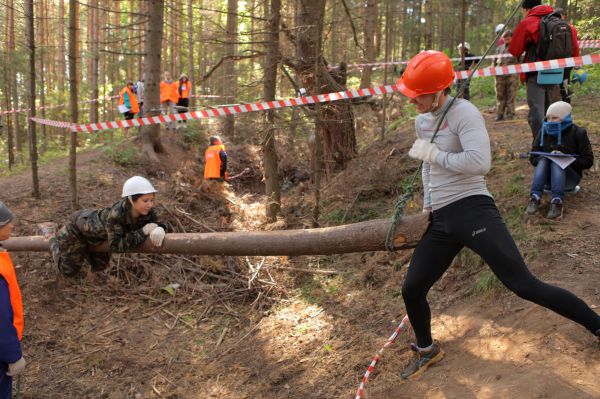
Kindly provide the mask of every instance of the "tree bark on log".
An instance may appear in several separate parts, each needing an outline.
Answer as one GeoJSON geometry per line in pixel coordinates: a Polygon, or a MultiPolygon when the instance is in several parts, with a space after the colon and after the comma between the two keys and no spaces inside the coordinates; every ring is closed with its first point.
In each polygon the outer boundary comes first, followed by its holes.
{"type": "MultiPolygon", "coordinates": [[[[385,251],[385,240],[390,224],[390,219],[378,219],[359,223],[325,228],[294,230],[250,232],[191,233],[167,234],[161,248],[154,247],[148,240],[139,247],[129,251],[135,253],[170,253],[194,255],[269,256],[323,255],[362,252],[385,251]]],[[[406,249],[415,247],[422,237],[429,224],[429,214],[423,213],[401,218],[396,228],[394,243],[396,249],[406,249]]],[[[32,236],[28,237],[14,237],[0,243],[2,247],[11,252],[34,251],[40,252],[49,251],[48,242],[41,236],[32,236]]],[[[91,249],[100,252],[106,252],[109,245],[105,243],[91,249]]]]}

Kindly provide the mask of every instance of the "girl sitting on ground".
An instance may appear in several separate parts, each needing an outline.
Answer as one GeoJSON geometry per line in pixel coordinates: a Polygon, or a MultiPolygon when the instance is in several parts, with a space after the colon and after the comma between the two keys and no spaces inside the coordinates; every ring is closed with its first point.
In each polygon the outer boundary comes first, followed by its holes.
{"type": "Polygon", "coordinates": [[[547,214],[548,219],[558,219],[562,217],[565,191],[573,191],[582,179],[582,170],[591,168],[593,164],[593,153],[586,129],[574,124],[572,118],[572,108],[570,104],[562,101],[558,101],[550,105],[546,114],[546,120],[533,143],[530,161],[535,168],[531,189],[531,197],[526,212],[530,215],[535,214],[540,208],[544,190],[548,188],[551,190],[551,199],[550,208],[547,214]],[[552,155],[557,159],[561,159],[565,155],[573,155],[574,159],[565,169],[551,159],[552,155]],[[539,153],[547,153],[547,156],[539,153]]]}

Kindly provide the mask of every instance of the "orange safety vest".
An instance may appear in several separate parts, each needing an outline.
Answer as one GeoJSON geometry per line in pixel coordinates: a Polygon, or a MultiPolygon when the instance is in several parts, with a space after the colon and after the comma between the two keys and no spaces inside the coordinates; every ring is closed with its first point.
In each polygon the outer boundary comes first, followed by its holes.
{"type": "Polygon", "coordinates": [[[172,81],[169,83],[162,81],[160,83],[160,102],[162,103],[168,101],[172,101],[173,103],[177,103],[179,96],[177,87],[176,82],[172,81]]]}
{"type": "Polygon", "coordinates": [[[0,252],[0,275],[5,279],[8,284],[11,304],[13,312],[13,324],[17,332],[19,340],[22,340],[24,321],[22,299],[21,292],[17,281],[14,266],[8,252],[0,252]]]}
{"type": "Polygon", "coordinates": [[[220,151],[225,149],[224,145],[221,144],[209,146],[205,152],[205,156],[204,179],[214,178],[218,178],[217,179],[221,177],[220,172],[221,165],[222,163],[220,157],[220,151]]]}
{"type": "Polygon", "coordinates": [[[180,98],[188,98],[190,94],[192,86],[191,82],[188,80],[187,82],[183,83],[179,81],[176,82],[177,91],[179,99],[180,98]],[[179,90],[181,86],[181,95],[179,91],[179,90]]]}
{"type": "Polygon", "coordinates": [[[121,90],[118,105],[123,105],[124,103],[124,94],[127,93],[129,97],[130,105],[131,103],[131,108],[130,112],[134,113],[135,114],[139,113],[139,105],[136,97],[132,90],[128,87],[126,86],[125,88],[121,90]]]}

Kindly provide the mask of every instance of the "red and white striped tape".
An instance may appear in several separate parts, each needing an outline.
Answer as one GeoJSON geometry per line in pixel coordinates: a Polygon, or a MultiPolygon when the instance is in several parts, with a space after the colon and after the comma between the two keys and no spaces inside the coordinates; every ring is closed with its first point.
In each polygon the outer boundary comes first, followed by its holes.
{"type": "Polygon", "coordinates": [[[130,120],[121,120],[97,123],[79,124],[72,127],[73,130],[79,132],[86,132],[117,128],[134,127],[145,125],[158,124],[165,124],[171,122],[216,117],[281,108],[351,99],[387,93],[391,93],[398,90],[395,85],[389,85],[370,88],[358,89],[332,93],[328,93],[319,95],[263,102],[225,106],[178,114],[162,115],[151,117],[138,118],[130,120]]]}
{"type": "Polygon", "coordinates": [[[592,40],[580,40],[578,41],[580,49],[581,48],[600,48],[600,39],[594,39],[592,40]]]}
{"type": "Polygon", "coordinates": [[[40,118],[36,117],[32,117],[31,120],[37,123],[41,124],[55,127],[72,129],[74,125],[74,124],[70,122],[58,121],[40,118]]]}
{"type": "MultiPolygon", "coordinates": [[[[586,65],[596,64],[600,63],[600,54],[591,54],[586,56],[568,58],[546,61],[542,61],[520,64],[495,67],[490,67],[476,70],[472,77],[495,76],[506,75],[547,70],[586,65]]],[[[457,71],[456,74],[457,79],[466,79],[469,75],[470,71],[457,71]]]]}
{"type": "Polygon", "coordinates": [[[404,316],[401,322],[385,344],[378,352],[374,357],[367,370],[363,376],[362,380],[357,391],[355,399],[361,399],[363,394],[364,389],[367,381],[369,377],[373,372],[376,365],[382,355],[384,350],[389,346],[394,343],[399,333],[404,330],[406,326],[409,322],[408,316],[404,316]]]}
{"type": "MultiPolygon", "coordinates": [[[[410,61],[407,60],[403,61],[380,62],[370,63],[366,63],[348,64],[347,67],[348,69],[357,68],[372,67],[376,68],[381,66],[394,65],[406,64],[410,61]]],[[[589,48],[600,48],[600,39],[594,39],[592,40],[582,40],[578,41],[580,49],[589,48]]],[[[484,58],[486,59],[492,59],[499,58],[512,57],[512,54],[507,53],[505,54],[499,54],[489,55],[484,58]]],[[[465,57],[465,60],[478,60],[482,57],[475,56],[470,57],[465,57]]],[[[459,57],[454,57],[456,58],[451,58],[451,61],[460,61],[463,59],[459,57]]],[[[335,68],[339,66],[331,66],[330,69],[335,68]]]]}
{"type": "MultiPolygon", "coordinates": [[[[84,104],[102,101],[103,100],[108,100],[120,97],[116,95],[114,96],[110,96],[93,99],[79,101],[78,104],[84,104]]],[[[15,113],[25,113],[29,111],[29,108],[23,108],[21,109],[15,109],[3,111],[0,112],[0,115],[15,113]]],[[[63,104],[44,106],[36,108],[36,110],[53,109],[63,107],[69,105],[68,103],[63,103],[63,104]]]]}
{"type": "MultiPolygon", "coordinates": [[[[319,103],[324,103],[383,94],[398,91],[396,84],[371,88],[357,89],[311,96],[264,102],[223,106],[178,114],[163,115],[151,117],[138,118],[130,120],[120,120],[105,122],[69,125],[73,131],[84,132],[157,124],[165,124],[170,122],[197,119],[201,119],[274,109],[290,107],[319,103]]],[[[473,77],[494,76],[521,73],[576,66],[596,64],[600,63],[600,54],[593,54],[585,56],[563,59],[497,67],[486,68],[476,71],[473,77]]],[[[467,79],[469,71],[460,71],[456,73],[457,79],[467,79]]],[[[47,120],[38,121],[38,123],[49,124],[47,120]]],[[[66,122],[49,121],[53,123],[64,123],[66,122]]]]}

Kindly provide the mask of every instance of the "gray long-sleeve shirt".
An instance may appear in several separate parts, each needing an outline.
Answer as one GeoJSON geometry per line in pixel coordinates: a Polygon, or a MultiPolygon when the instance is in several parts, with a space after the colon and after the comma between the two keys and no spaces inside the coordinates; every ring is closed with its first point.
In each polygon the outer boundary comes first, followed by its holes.
{"type": "MultiPolygon", "coordinates": [[[[424,208],[432,208],[436,210],[465,197],[476,195],[482,195],[491,196],[486,186],[484,176],[491,168],[491,154],[489,138],[484,120],[479,111],[474,105],[463,99],[457,99],[447,114],[434,141],[440,151],[434,163],[424,162],[422,175],[424,191],[424,208]]],[[[415,122],[417,137],[422,139],[431,140],[438,120],[453,97],[448,96],[443,106],[437,111],[419,115],[415,122]]]]}

